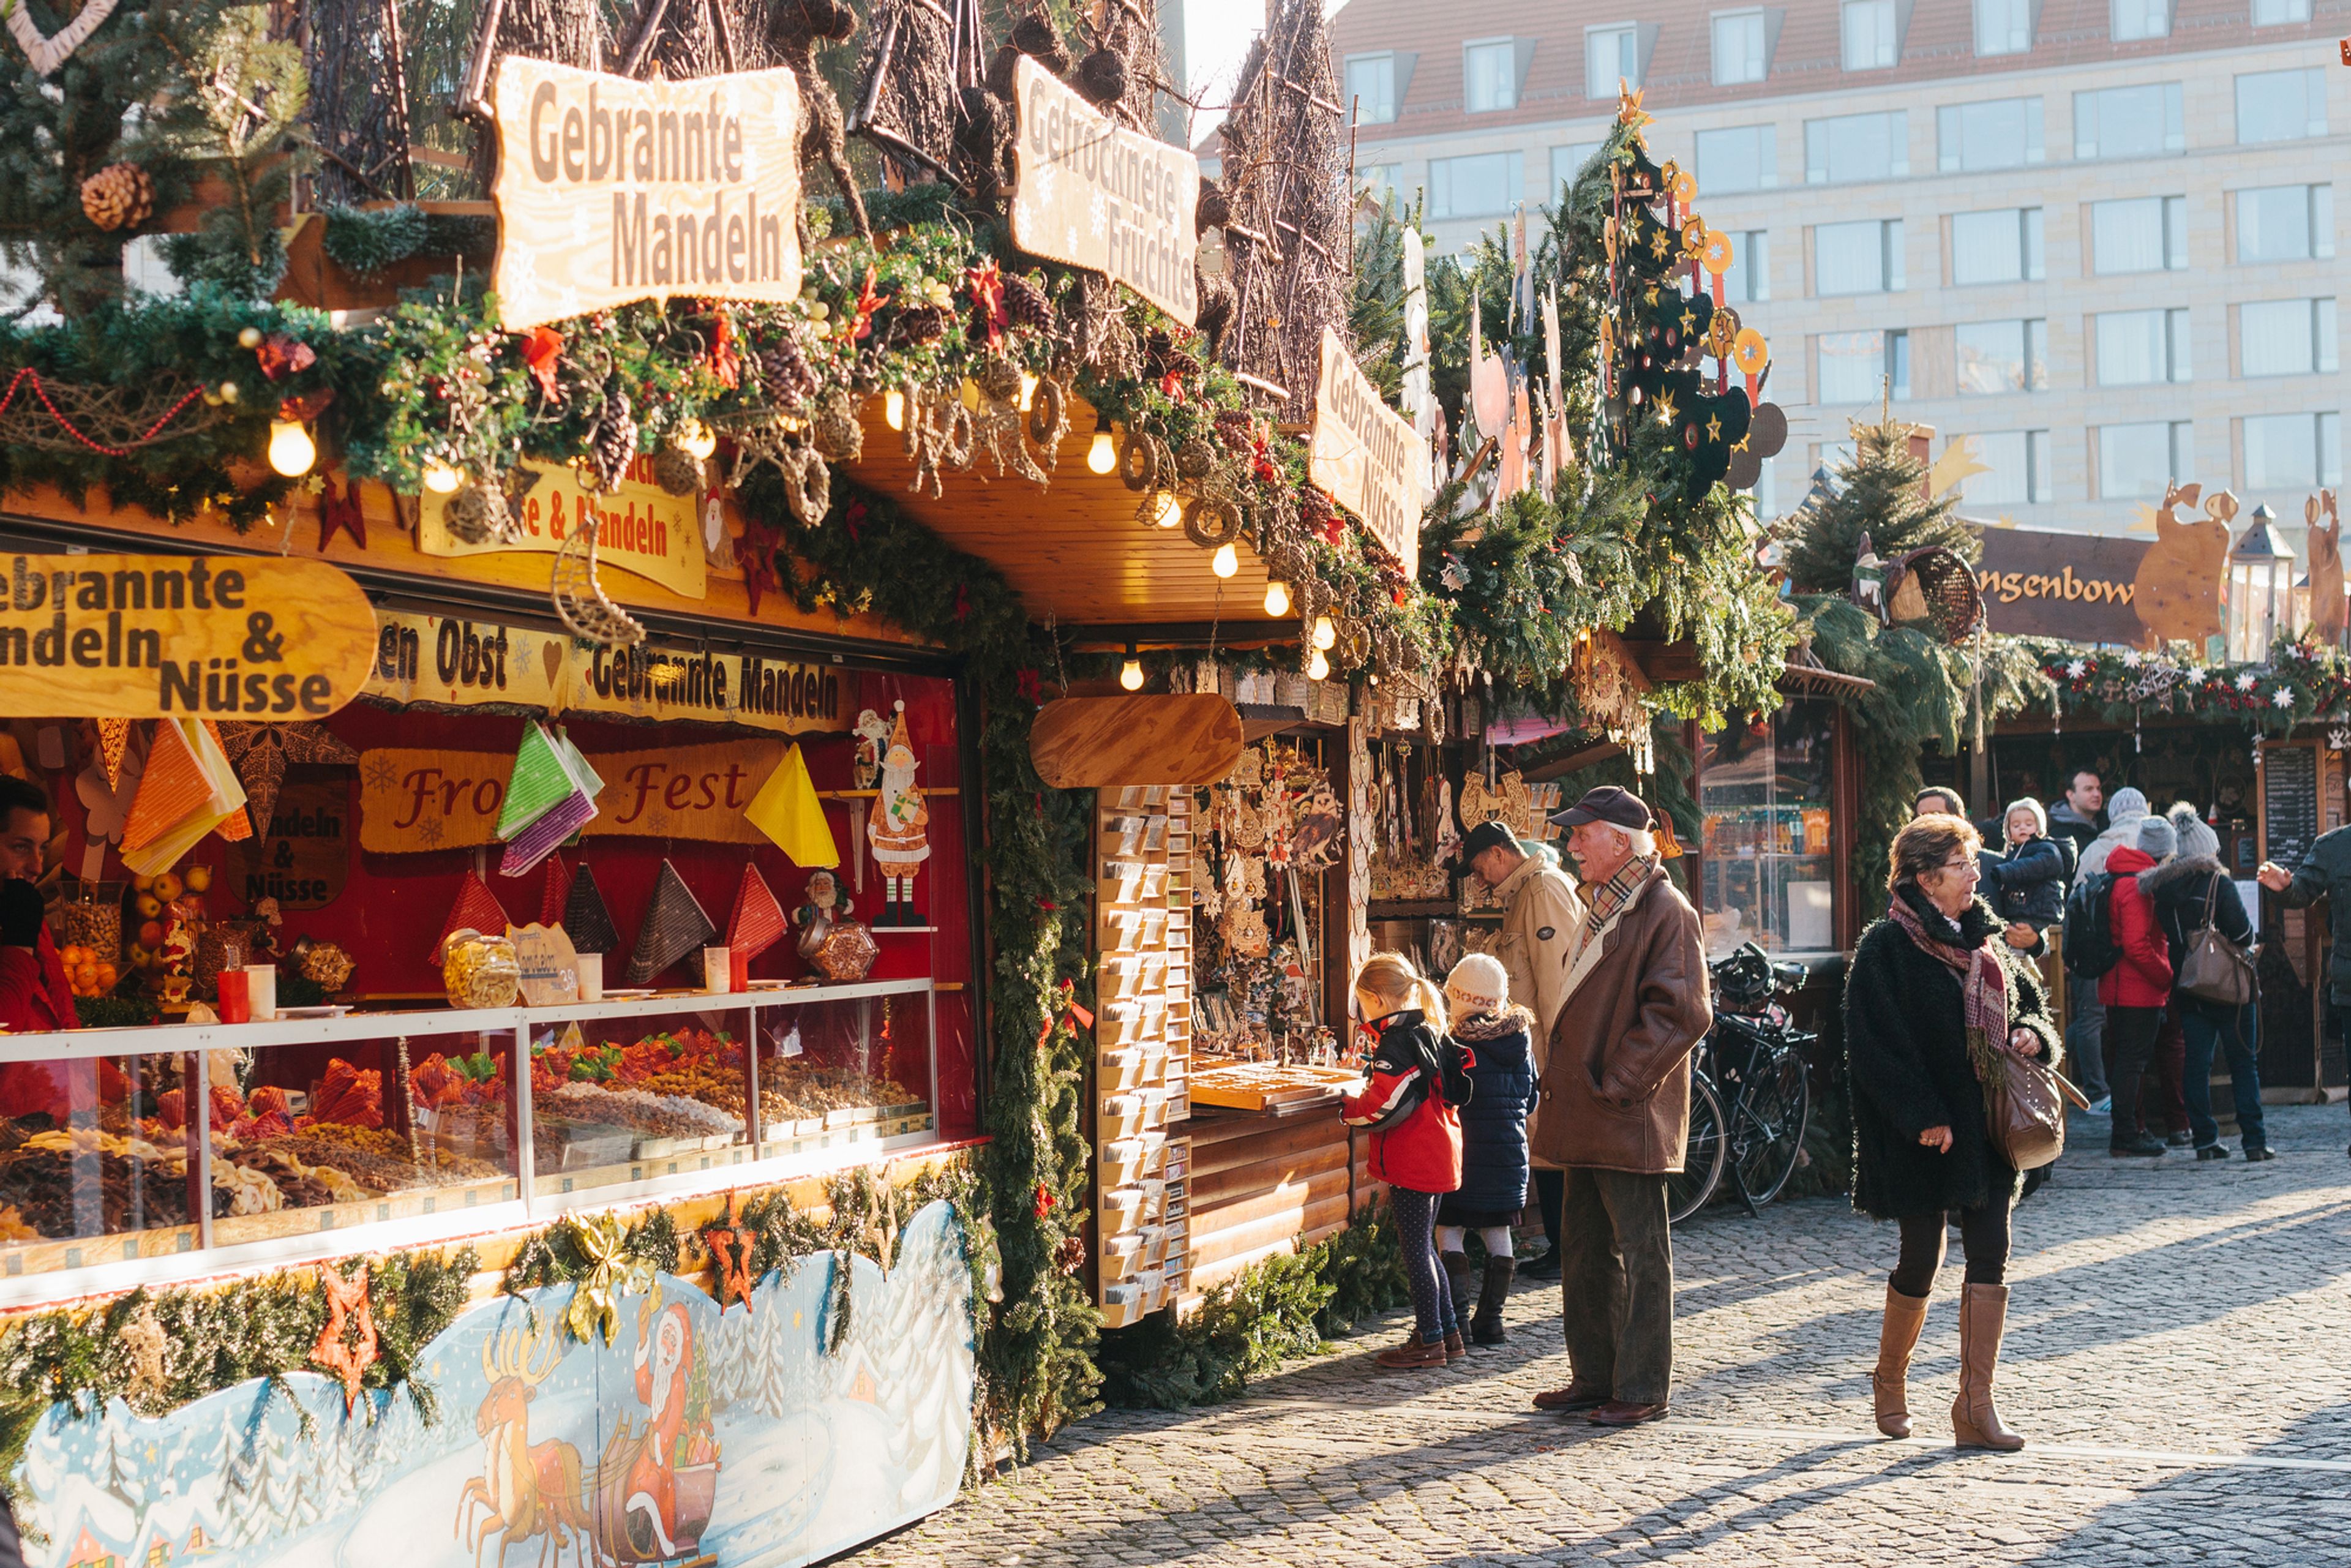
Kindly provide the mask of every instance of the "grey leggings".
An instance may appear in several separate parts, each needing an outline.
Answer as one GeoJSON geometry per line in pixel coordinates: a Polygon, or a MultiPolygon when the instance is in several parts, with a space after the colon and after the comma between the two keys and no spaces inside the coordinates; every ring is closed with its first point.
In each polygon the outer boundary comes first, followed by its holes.
{"type": "Polygon", "coordinates": [[[1440,1343],[1447,1334],[1458,1332],[1458,1322],[1447,1282],[1434,1246],[1434,1218],[1441,1197],[1396,1186],[1390,1189],[1409,1291],[1414,1303],[1419,1336],[1424,1343],[1440,1343]]]}

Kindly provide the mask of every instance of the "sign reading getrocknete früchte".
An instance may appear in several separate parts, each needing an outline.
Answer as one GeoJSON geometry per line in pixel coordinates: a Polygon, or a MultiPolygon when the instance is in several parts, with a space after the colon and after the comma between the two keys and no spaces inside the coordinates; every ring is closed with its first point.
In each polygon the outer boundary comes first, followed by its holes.
{"type": "Polygon", "coordinates": [[[1362,522],[1375,539],[1400,561],[1407,581],[1416,577],[1420,514],[1418,476],[1426,453],[1411,423],[1388,407],[1334,332],[1324,329],[1310,454],[1309,478],[1362,522]]]}
{"type": "Polygon", "coordinates": [[[2154,541],[2145,537],[2097,536],[1988,526],[1981,530],[1982,555],[1976,572],[1990,630],[1999,634],[2055,637],[2069,641],[2139,646],[2147,634],[2135,604],[2138,571],[2154,541]]]}
{"type": "Polygon", "coordinates": [[[674,81],[641,81],[510,55],[499,64],[492,99],[499,141],[498,174],[493,187],[501,226],[494,278],[503,325],[517,329],[639,300],[676,295],[780,302],[798,297],[803,277],[796,223],[800,194],[798,84],[789,68],[674,81]]]}
{"type": "Polygon", "coordinates": [[[368,598],[348,573],[324,562],[275,556],[14,555],[0,558],[0,716],[36,717],[313,719],[336,712],[358,695],[370,674],[376,641],[376,620],[368,598]]]}
{"type": "Polygon", "coordinates": [[[1032,255],[1103,273],[1186,325],[1196,322],[1197,308],[1196,209],[1199,177],[1196,159],[1187,151],[1116,124],[1033,60],[1023,56],[1016,64],[1016,183],[1010,206],[1013,244],[1032,255]]]}

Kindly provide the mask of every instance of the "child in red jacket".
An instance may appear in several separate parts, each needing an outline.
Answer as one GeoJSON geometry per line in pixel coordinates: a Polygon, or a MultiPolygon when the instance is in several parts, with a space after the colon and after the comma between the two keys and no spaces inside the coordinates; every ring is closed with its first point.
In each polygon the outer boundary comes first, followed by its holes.
{"type": "Polygon", "coordinates": [[[2140,1082],[2150,1063],[2174,978],[2168,941],[2139,875],[2171,859],[2177,851],[2176,831],[2167,818],[2152,814],[2141,820],[2135,842],[2115,848],[2108,856],[2105,869],[2116,878],[2109,894],[2109,925],[2120,959],[2099,981],[2099,996],[2106,1009],[2106,1066],[2113,1096],[2110,1154],[2116,1157],[2163,1155],[2168,1145],[2144,1130],[2139,1118],[2140,1082]]]}
{"type": "Polygon", "coordinates": [[[1389,1186],[1417,1329],[1405,1343],[1379,1354],[1377,1364],[1387,1370],[1439,1367],[1466,1355],[1458,1318],[1434,1246],[1434,1222],[1438,1198],[1461,1186],[1462,1143],[1458,1107],[1468,1100],[1468,1053],[1449,1039],[1443,995],[1401,955],[1382,952],[1367,959],[1353,981],[1360,1028],[1378,1034],[1364,1088],[1343,1102],[1343,1117],[1349,1124],[1371,1127],[1370,1174],[1389,1186]]]}

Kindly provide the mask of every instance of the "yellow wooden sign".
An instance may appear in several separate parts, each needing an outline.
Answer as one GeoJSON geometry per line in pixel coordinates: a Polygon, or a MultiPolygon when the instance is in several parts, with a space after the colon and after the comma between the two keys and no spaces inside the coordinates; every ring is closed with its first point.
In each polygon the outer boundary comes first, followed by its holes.
{"type": "MultiPolygon", "coordinates": [[[[582,830],[586,836],[661,837],[715,842],[765,843],[768,839],[744,819],[744,810],[783,757],[786,742],[762,739],[651,750],[588,754],[590,764],[605,783],[596,800],[600,814],[582,830]]],[[[492,844],[514,761],[512,753],[383,748],[363,752],[360,763],[360,846],[370,852],[414,852],[492,844]]]]}
{"type": "Polygon", "coordinates": [[[698,497],[672,496],[653,482],[649,456],[633,459],[616,494],[600,497],[588,490],[578,472],[566,465],[520,465],[522,470],[539,476],[520,506],[521,538],[511,543],[468,544],[452,533],[446,524],[447,498],[426,491],[422,497],[418,544],[425,555],[460,557],[510,552],[553,554],[590,517],[602,517],[598,538],[598,564],[643,576],[690,599],[706,598],[708,572],[698,497]]]}
{"type": "Polygon", "coordinates": [[[513,329],[644,299],[677,295],[785,302],[801,290],[801,258],[798,243],[799,89],[789,68],[677,80],[644,82],[508,54],[499,65],[492,99],[500,152],[493,193],[502,235],[492,282],[504,326],[513,329]]]}
{"type": "Polygon", "coordinates": [[[357,695],[367,678],[376,638],[373,612],[363,591],[343,570],[320,561],[269,556],[15,555],[0,559],[7,570],[0,587],[0,713],[16,716],[146,718],[188,715],[217,718],[308,720],[333,713],[357,695]]]}
{"type": "Polygon", "coordinates": [[[1418,475],[1425,467],[1427,455],[1412,424],[1388,407],[1333,331],[1324,329],[1310,455],[1310,479],[1364,523],[1365,528],[1401,564],[1406,581],[1416,578],[1420,504],[1418,475]]]}

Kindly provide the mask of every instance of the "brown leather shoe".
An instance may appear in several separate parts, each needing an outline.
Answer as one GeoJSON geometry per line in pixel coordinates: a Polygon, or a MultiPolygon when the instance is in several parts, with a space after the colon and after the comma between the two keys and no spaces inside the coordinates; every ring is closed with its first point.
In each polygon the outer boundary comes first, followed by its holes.
{"type": "Polygon", "coordinates": [[[1572,1383],[1570,1386],[1539,1393],[1533,1398],[1533,1406],[1541,1412],[1573,1413],[1592,1410],[1610,1402],[1611,1394],[1604,1388],[1572,1383]]]}
{"type": "Polygon", "coordinates": [[[1903,1295],[1889,1284],[1886,1290],[1878,1360],[1872,1377],[1876,1429],[1888,1437],[1906,1438],[1911,1435],[1911,1423],[1907,1403],[1907,1373],[1928,1312],[1928,1298],[1903,1295]]]}
{"type": "Polygon", "coordinates": [[[1669,1413],[1669,1403],[1635,1404],[1613,1399],[1591,1412],[1587,1418],[1592,1425],[1606,1427],[1627,1427],[1662,1419],[1669,1413]]]}
{"type": "Polygon", "coordinates": [[[1447,1363],[1447,1350],[1442,1342],[1431,1343],[1422,1342],[1416,1333],[1409,1335],[1405,1342],[1381,1353],[1374,1359],[1381,1369],[1402,1370],[1442,1369],[1447,1363]]]}
{"type": "Polygon", "coordinates": [[[1467,1359],[1467,1347],[1461,1334],[1457,1331],[1447,1333],[1443,1342],[1446,1359],[1448,1364],[1467,1359]]]}

